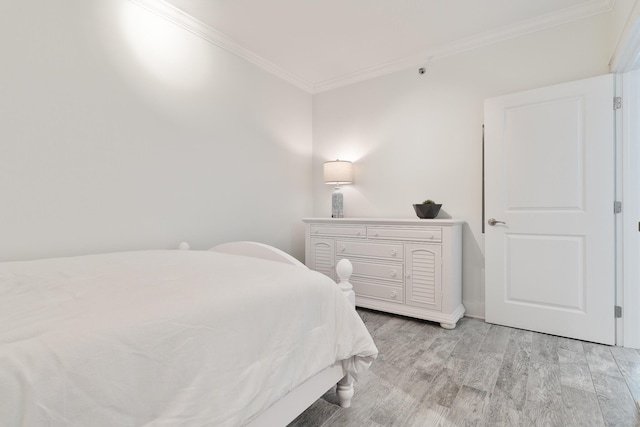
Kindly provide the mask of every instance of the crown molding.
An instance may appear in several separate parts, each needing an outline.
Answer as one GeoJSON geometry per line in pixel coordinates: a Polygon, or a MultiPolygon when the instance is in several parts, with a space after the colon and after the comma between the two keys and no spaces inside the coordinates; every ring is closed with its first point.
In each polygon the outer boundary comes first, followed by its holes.
{"type": "Polygon", "coordinates": [[[410,56],[353,72],[333,79],[312,83],[304,80],[283,68],[265,59],[234,42],[227,36],[163,0],[128,0],[196,35],[242,58],[272,74],[311,94],[318,93],[378,77],[438,59],[521,36],[599,14],[611,11],[616,0],[591,0],[586,3],[499,28],[479,35],[437,46],[410,56]]]}
{"type": "Polygon", "coordinates": [[[139,6],[213,44],[248,61],[253,64],[303,90],[309,93],[313,93],[313,85],[291,73],[234,42],[227,36],[163,0],[128,0],[139,6]]]}
{"type": "Polygon", "coordinates": [[[500,42],[574,21],[607,12],[613,9],[615,0],[592,0],[582,5],[575,6],[503,27],[488,32],[449,43],[440,45],[413,55],[358,71],[335,78],[314,84],[313,93],[318,93],[367,80],[430,62],[437,59],[500,42]]]}
{"type": "Polygon", "coordinates": [[[611,72],[617,73],[621,73],[635,70],[640,68],[640,1],[636,0],[635,4],[619,38],[614,52],[609,63],[611,72]]]}

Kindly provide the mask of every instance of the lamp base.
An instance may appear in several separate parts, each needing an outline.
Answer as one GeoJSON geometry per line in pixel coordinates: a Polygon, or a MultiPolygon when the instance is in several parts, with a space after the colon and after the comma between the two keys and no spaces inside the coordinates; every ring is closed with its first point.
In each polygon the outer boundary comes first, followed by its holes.
{"type": "Polygon", "coordinates": [[[332,194],[332,218],[344,218],[343,205],[343,195],[337,187],[332,194]]]}

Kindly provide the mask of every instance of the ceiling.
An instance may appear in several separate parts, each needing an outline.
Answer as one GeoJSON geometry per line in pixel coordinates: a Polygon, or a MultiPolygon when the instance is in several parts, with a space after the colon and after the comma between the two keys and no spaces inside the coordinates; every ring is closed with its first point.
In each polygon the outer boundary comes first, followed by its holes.
{"type": "Polygon", "coordinates": [[[416,65],[425,64],[429,60],[611,10],[614,0],[310,0],[169,0],[162,6],[158,0],[132,0],[158,12],[210,41],[247,59],[313,93],[416,65]]]}

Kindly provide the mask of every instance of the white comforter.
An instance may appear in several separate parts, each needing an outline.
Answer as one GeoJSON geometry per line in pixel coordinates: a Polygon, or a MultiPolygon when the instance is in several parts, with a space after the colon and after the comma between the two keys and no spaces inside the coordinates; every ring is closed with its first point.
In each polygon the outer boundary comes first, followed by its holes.
{"type": "Polygon", "coordinates": [[[366,368],[378,352],[363,324],[337,286],[325,276],[307,269],[274,262],[207,251],[142,251],[33,261],[0,263],[0,426],[234,426],[246,423],[300,383],[338,360],[346,359],[345,367],[353,372],[366,368]]]}

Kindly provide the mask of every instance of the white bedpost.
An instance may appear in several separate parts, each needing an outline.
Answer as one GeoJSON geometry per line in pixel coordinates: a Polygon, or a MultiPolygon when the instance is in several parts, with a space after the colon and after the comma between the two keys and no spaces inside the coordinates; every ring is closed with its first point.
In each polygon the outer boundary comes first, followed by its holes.
{"type": "Polygon", "coordinates": [[[336,271],[340,281],[338,284],[341,289],[350,302],[355,308],[355,292],[353,291],[353,287],[349,281],[349,279],[353,272],[353,267],[351,263],[348,259],[343,259],[338,262],[336,267],[336,271]]]}
{"type": "Polygon", "coordinates": [[[338,401],[341,407],[346,408],[350,408],[351,400],[354,394],[353,378],[348,374],[340,380],[337,385],[336,390],[338,401]]]}
{"type": "MultiPolygon", "coordinates": [[[[341,259],[336,266],[336,271],[340,281],[338,285],[349,301],[355,308],[355,293],[349,279],[353,272],[353,267],[350,261],[346,259],[341,259]]],[[[354,394],[353,379],[348,373],[337,383],[336,392],[340,406],[346,408],[350,407],[351,401],[354,394]]]]}

